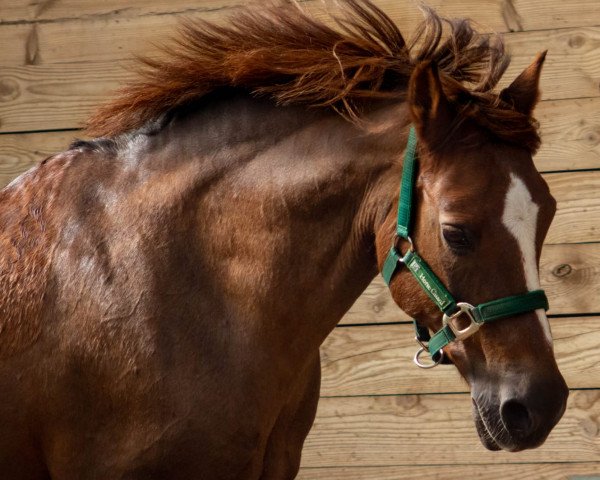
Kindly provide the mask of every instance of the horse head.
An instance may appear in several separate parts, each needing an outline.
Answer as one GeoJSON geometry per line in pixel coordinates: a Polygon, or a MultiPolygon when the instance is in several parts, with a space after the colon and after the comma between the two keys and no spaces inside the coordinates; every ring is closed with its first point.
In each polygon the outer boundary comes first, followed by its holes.
{"type": "MultiPolygon", "coordinates": [[[[402,253],[414,248],[446,288],[459,301],[474,305],[505,298],[512,299],[540,289],[538,268],[541,249],[556,209],[556,203],[546,183],[534,166],[532,156],[539,143],[535,130],[532,112],[539,96],[538,85],[545,54],[541,54],[508,88],[482,103],[477,92],[469,92],[459,83],[443,76],[433,62],[423,62],[417,66],[409,82],[408,105],[418,144],[418,172],[415,177],[412,207],[414,222],[410,238],[412,245],[400,238],[397,247],[402,253]],[[494,130],[493,120],[483,112],[485,107],[501,118],[503,131],[494,130]]],[[[480,325],[462,311],[445,319],[457,336],[436,353],[453,363],[471,388],[474,418],[481,441],[487,448],[514,451],[540,446],[564,412],[569,391],[555,361],[549,323],[544,309],[537,306],[528,311],[508,312],[502,319],[480,325]],[[474,334],[460,336],[463,330],[474,334]]],[[[442,316],[438,307],[407,268],[400,268],[390,281],[391,293],[397,304],[415,319],[420,328],[435,332],[442,328],[442,316]]],[[[395,212],[389,215],[377,239],[380,266],[390,246],[389,228],[396,220],[395,212]]]]}

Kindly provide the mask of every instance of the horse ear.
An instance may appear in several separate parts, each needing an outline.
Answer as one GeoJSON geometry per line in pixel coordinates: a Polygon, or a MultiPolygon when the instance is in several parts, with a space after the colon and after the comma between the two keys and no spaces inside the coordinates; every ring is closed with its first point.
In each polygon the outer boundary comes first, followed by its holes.
{"type": "Polygon", "coordinates": [[[539,83],[542,67],[546,56],[547,50],[538,54],[532,64],[528,67],[514,80],[510,86],[501,91],[500,98],[509,104],[513,106],[515,110],[529,117],[532,113],[540,95],[539,88],[539,83]]]}
{"type": "Polygon", "coordinates": [[[429,145],[436,145],[450,124],[452,116],[451,114],[452,108],[443,90],[437,66],[434,62],[427,61],[417,65],[410,79],[408,93],[408,103],[412,119],[420,138],[429,145]]]}

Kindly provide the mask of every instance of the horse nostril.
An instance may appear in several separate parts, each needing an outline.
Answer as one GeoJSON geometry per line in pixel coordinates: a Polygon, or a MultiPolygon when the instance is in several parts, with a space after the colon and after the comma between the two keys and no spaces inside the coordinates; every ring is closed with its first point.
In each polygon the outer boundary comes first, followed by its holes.
{"type": "Polygon", "coordinates": [[[503,403],[500,410],[502,421],[509,432],[513,435],[524,437],[528,435],[532,430],[533,424],[531,417],[527,408],[522,404],[515,400],[508,400],[503,403]]]}

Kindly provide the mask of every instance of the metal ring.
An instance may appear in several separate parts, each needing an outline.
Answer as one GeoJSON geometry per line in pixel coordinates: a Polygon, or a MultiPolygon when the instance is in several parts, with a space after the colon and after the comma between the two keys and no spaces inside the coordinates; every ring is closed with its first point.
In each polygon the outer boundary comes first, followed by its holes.
{"type": "Polygon", "coordinates": [[[425,348],[420,348],[416,353],[413,359],[413,362],[420,368],[425,369],[429,369],[435,367],[440,364],[443,360],[444,356],[444,354],[443,350],[440,350],[440,356],[438,360],[433,363],[429,364],[424,364],[419,361],[420,357],[423,352],[427,352],[425,348]]]}
{"type": "Polygon", "coordinates": [[[404,237],[401,236],[397,234],[396,233],[395,238],[393,244],[395,249],[398,251],[400,257],[404,257],[406,254],[406,252],[402,254],[402,250],[399,245],[401,241],[406,241],[409,243],[409,247],[407,251],[413,252],[414,253],[415,252],[415,248],[414,243],[411,237],[410,236],[404,237]]]}

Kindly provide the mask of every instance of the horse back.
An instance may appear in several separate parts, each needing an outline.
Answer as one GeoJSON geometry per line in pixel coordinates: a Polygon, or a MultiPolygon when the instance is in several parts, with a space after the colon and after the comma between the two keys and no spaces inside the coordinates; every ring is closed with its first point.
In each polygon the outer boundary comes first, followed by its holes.
{"type": "Polygon", "coordinates": [[[147,174],[142,167],[131,168],[121,154],[81,147],[51,157],[0,192],[0,310],[0,426],[0,472],[25,463],[33,468],[30,477],[20,473],[12,478],[45,478],[47,464],[54,478],[118,478],[124,472],[148,473],[163,478],[177,478],[186,467],[192,473],[222,468],[230,457],[237,458],[223,473],[223,478],[233,478],[267,440],[267,433],[256,425],[271,425],[280,406],[258,407],[263,400],[249,397],[248,392],[257,389],[242,378],[242,357],[230,358],[223,354],[235,342],[231,335],[225,337],[215,329],[224,311],[214,300],[200,253],[189,247],[191,209],[173,206],[191,184],[189,171],[147,174]],[[242,401],[247,411],[232,432],[215,426],[230,424],[242,401]],[[222,349],[215,347],[214,336],[222,337],[222,349]],[[196,326],[214,324],[213,332],[196,326]],[[227,450],[213,448],[215,444],[227,445],[227,450]]]}
{"type": "Polygon", "coordinates": [[[6,478],[44,478],[47,473],[39,454],[39,444],[31,439],[37,436],[38,418],[34,413],[46,378],[41,374],[45,356],[39,353],[48,346],[43,345],[45,303],[48,299],[47,290],[51,277],[50,273],[53,250],[59,231],[55,219],[63,176],[73,158],[73,153],[66,152],[49,158],[19,177],[0,192],[0,392],[0,425],[0,470],[6,478]]]}
{"type": "Polygon", "coordinates": [[[42,331],[43,306],[49,280],[52,255],[60,230],[56,221],[63,178],[75,154],[70,151],[49,158],[19,177],[0,192],[0,362],[21,353],[36,342],[42,331]]]}

